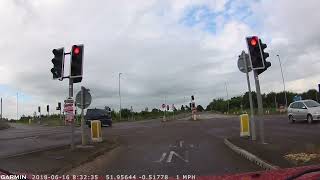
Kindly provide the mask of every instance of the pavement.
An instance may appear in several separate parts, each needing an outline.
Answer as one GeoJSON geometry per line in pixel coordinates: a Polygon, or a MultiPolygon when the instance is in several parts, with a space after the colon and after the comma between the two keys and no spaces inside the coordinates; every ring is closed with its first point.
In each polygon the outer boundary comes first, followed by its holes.
{"type": "Polygon", "coordinates": [[[264,116],[263,119],[265,123],[265,144],[261,144],[260,140],[254,141],[249,140],[251,139],[241,138],[238,136],[230,137],[229,141],[235,145],[257,156],[271,164],[283,168],[320,164],[320,139],[315,137],[320,137],[320,122],[316,122],[312,124],[309,124],[305,121],[299,121],[295,123],[289,123],[286,116],[264,116]]]}

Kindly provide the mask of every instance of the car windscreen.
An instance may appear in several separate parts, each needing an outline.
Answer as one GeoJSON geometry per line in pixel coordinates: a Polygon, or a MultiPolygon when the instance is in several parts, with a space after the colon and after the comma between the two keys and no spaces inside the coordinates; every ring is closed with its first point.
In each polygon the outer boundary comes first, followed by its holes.
{"type": "Polygon", "coordinates": [[[304,104],[308,107],[319,107],[320,105],[318,102],[314,101],[305,101],[304,104]]]}
{"type": "Polygon", "coordinates": [[[110,117],[110,114],[103,110],[99,109],[88,109],[86,115],[87,118],[95,118],[105,116],[110,117]]]}

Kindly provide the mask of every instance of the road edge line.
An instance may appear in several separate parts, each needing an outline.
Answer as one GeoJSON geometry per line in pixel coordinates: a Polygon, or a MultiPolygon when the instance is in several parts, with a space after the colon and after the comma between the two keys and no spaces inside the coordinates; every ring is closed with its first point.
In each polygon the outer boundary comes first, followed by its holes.
{"type": "Polygon", "coordinates": [[[239,154],[250,161],[263,168],[263,169],[270,170],[275,170],[281,168],[272,164],[268,163],[255,155],[237,146],[232,143],[226,138],[224,138],[224,144],[227,146],[232,150],[238,154],[239,154]]]}

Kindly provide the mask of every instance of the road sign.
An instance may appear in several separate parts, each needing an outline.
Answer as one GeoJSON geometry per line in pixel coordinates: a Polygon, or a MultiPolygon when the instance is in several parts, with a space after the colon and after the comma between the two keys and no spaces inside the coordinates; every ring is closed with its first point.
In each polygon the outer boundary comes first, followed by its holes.
{"type": "Polygon", "coordinates": [[[68,122],[72,122],[74,121],[75,111],[74,100],[70,98],[64,101],[65,104],[64,105],[64,110],[66,117],[65,115],[65,120],[68,122]]]}
{"type": "MultiPolygon", "coordinates": [[[[241,54],[238,59],[238,67],[241,72],[246,73],[245,63],[243,57],[244,57],[243,54],[241,54]]],[[[248,72],[252,71],[252,69],[250,65],[251,64],[250,62],[249,55],[245,53],[245,58],[246,56],[245,60],[246,58],[246,63],[248,68],[248,72]]],[[[244,53],[243,51],[242,53],[244,53]]]]}
{"type": "MultiPolygon", "coordinates": [[[[89,107],[91,103],[92,97],[89,91],[89,89],[83,88],[85,89],[83,93],[84,93],[84,109],[88,108],[89,107]]],[[[81,91],[79,91],[76,96],[76,106],[81,109],[82,109],[81,102],[81,91]]]]}

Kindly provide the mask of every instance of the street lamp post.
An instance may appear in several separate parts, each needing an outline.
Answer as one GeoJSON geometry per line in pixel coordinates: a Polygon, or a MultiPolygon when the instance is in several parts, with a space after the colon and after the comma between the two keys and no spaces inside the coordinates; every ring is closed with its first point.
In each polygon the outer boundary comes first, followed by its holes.
{"type": "Polygon", "coordinates": [[[282,66],[281,62],[280,57],[281,56],[277,55],[279,61],[282,77],[283,85],[285,97],[285,107],[287,110],[287,96],[286,91],[284,78],[283,73],[282,66]]]}
{"type": "Polygon", "coordinates": [[[18,104],[19,106],[18,101],[19,103],[18,98],[18,91],[16,95],[17,102],[16,107],[17,105],[16,109],[17,113],[16,111],[17,121],[19,116],[18,104]]]}
{"type": "Polygon", "coordinates": [[[121,121],[121,95],[120,82],[120,78],[122,73],[119,73],[119,107],[120,105],[119,115],[120,119],[119,117],[119,121],[121,121]]]}
{"type": "Polygon", "coordinates": [[[225,85],[227,97],[227,102],[228,108],[227,106],[228,112],[227,112],[229,115],[229,97],[228,93],[227,82],[225,82],[225,85]]]}

